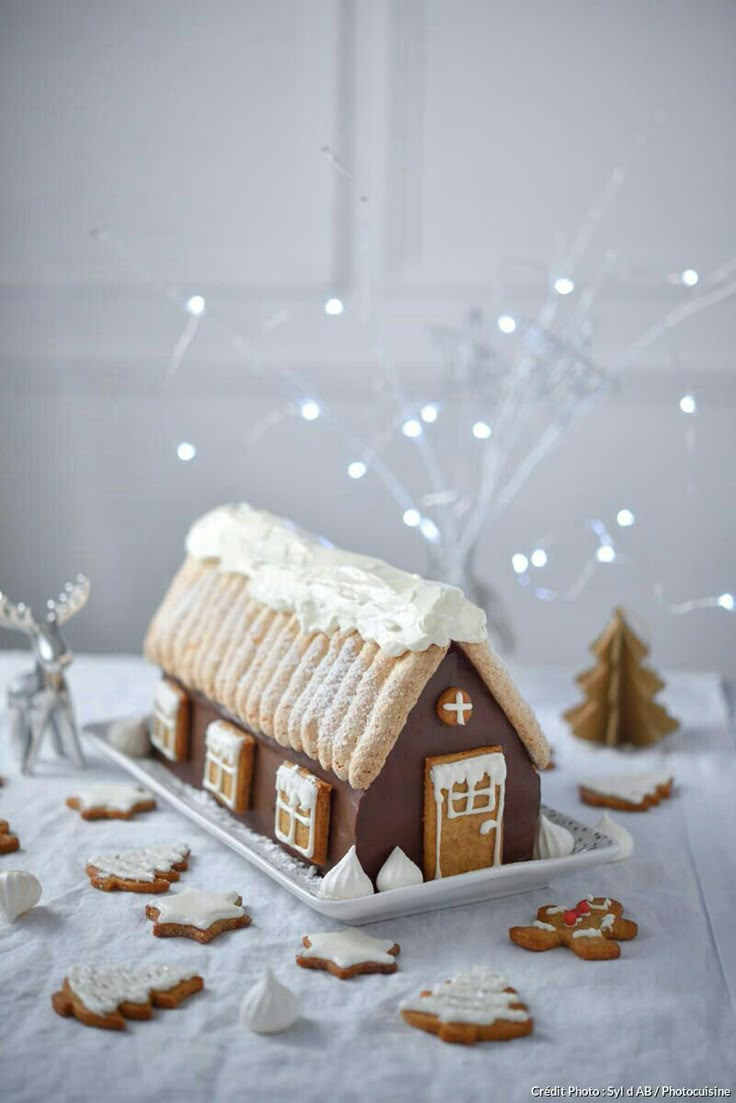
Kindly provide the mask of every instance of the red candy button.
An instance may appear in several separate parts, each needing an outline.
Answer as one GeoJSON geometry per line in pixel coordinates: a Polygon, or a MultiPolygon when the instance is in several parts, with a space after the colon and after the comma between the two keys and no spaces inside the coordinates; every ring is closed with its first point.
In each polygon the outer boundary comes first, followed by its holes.
{"type": "Polygon", "coordinates": [[[576,907],[576,911],[578,915],[586,915],[591,913],[591,907],[589,902],[585,900],[581,900],[576,907]]]}
{"type": "Polygon", "coordinates": [[[578,913],[574,910],[568,910],[564,912],[563,918],[565,925],[570,926],[575,926],[577,922],[578,918],[578,913]]]}

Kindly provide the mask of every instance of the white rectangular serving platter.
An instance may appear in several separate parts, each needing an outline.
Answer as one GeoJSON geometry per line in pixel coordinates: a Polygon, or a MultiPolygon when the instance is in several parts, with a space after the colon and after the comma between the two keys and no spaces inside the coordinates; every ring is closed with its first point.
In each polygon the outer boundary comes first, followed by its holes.
{"type": "Polygon", "coordinates": [[[350,924],[359,925],[390,918],[463,905],[542,888],[553,878],[614,860],[619,856],[620,844],[592,828],[545,806],[541,808],[547,817],[571,831],[575,839],[575,850],[568,857],[511,863],[350,900],[332,900],[317,895],[321,879],[315,869],[291,857],[275,842],[251,830],[234,818],[209,794],[181,781],[155,759],[130,758],[107,741],[107,730],[114,721],[87,724],[83,733],[97,749],[184,815],[214,836],[271,878],[302,902],[324,916],[350,924]]]}

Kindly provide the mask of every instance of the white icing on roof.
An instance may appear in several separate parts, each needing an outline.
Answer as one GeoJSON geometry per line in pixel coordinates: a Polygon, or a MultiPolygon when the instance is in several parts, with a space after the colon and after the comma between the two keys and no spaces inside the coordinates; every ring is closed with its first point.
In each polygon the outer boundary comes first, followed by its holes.
{"type": "Polygon", "coordinates": [[[187,554],[196,559],[218,559],[221,572],[242,574],[249,577],[251,597],[275,610],[295,613],[304,632],[320,631],[330,635],[341,629],[357,631],[364,640],[376,642],[388,656],[425,650],[432,645],[447,647],[451,641],[477,643],[486,640],[486,615],[468,600],[459,589],[397,569],[380,560],[334,548],[283,519],[243,503],[224,505],[204,515],[192,526],[186,540],[187,554]]]}

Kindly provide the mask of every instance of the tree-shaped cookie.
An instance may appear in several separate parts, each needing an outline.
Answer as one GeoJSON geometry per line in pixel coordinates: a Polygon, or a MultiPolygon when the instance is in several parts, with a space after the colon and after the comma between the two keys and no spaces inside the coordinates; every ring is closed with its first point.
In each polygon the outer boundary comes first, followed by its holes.
{"type": "Polygon", "coordinates": [[[635,922],[623,918],[624,907],[617,901],[600,897],[587,897],[571,909],[561,905],[548,905],[539,908],[534,925],[513,927],[509,931],[510,940],[525,949],[538,952],[565,946],[583,960],[609,960],[619,958],[621,951],[618,942],[630,940],[636,937],[639,928],[635,922]]]}
{"type": "Polygon", "coordinates": [[[648,649],[627,624],[622,610],[618,607],[606,628],[590,647],[598,661],[595,667],[579,675],[576,680],[585,694],[585,701],[562,714],[575,735],[588,741],[613,746],[625,743],[640,745],[652,744],[678,727],[678,722],[668,714],[665,708],[654,702],[653,698],[665,684],[653,670],[642,665],[648,649]]]}

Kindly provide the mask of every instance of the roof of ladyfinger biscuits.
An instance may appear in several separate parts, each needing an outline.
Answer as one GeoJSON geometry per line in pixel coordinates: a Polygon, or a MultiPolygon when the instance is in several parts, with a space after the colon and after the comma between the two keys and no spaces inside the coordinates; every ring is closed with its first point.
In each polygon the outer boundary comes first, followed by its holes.
{"type": "MultiPolygon", "coordinates": [[[[294,612],[278,612],[250,597],[247,577],[222,572],[216,561],[187,558],[175,577],[147,632],[144,652],[150,660],[191,689],[199,691],[254,731],[273,739],[282,746],[304,753],[358,790],[367,788],[379,775],[416,702],[449,648],[435,645],[389,657],[375,642],[366,641],[355,631],[304,633],[294,612]]],[[[458,643],[510,721],[534,763],[543,768],[549,759],[549,746],[530,707],[523,700],[500,661],[490,651],[487,643],[458,643]]]]}

